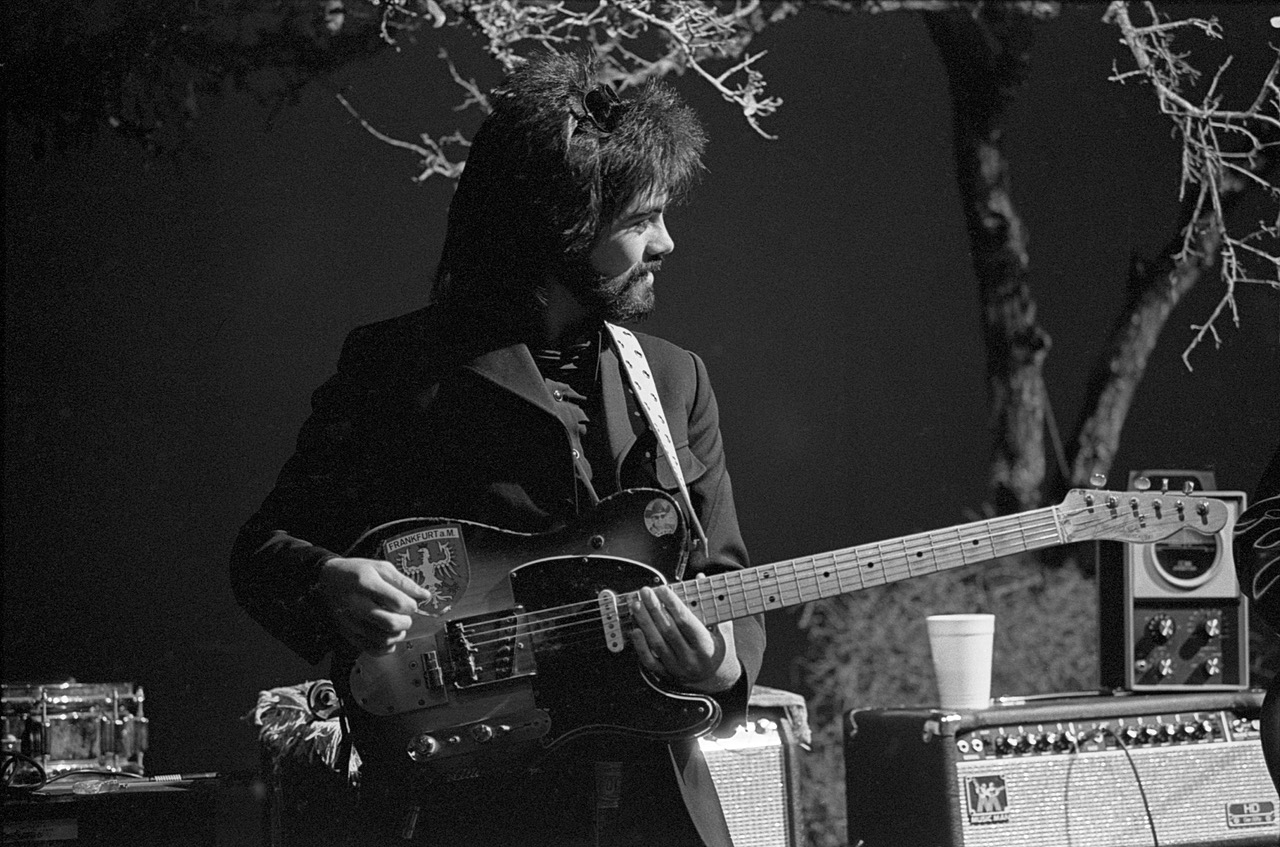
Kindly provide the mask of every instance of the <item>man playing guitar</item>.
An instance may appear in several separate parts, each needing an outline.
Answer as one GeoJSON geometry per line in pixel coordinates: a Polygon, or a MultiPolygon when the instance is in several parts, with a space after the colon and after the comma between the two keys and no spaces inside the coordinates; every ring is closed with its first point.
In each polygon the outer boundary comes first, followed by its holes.
{"type": "Polygon", "coordinates": [[[701,358],[661,339],[624,332],[611,323],[641,318],[653,308],[655,273],[674,246],[663,215],[698,175],[705,138],[697,119],[669,88],[655,82],[625,101],[597,80],[588,60],[548,55],[529,62],[490,95],[491,112],[477,133],[453,200],[429,307],[355,330],[347,338],[335,374],[314,393],[311,414],[273,490],[237,538],[232,557],[233,586],[240,602],[266,629],[312,663],[331,653],[346,724],[361,760],[361,815],[348,836],[353,843],[480,845],[658,844],[730,846],[729,833],[708,771],[692,735],[741,719],[766,645],[761,615],[706,625],[665,581],[731,572],[748,566],[723,453],[716,402],[701,358]],[[635,500],[634,518],[563,529],[635,500]],[[598,661],[570,649],[589,636],[601,644],[598,661]],[[584,608],[605,626],[576,624],[584,608]],[[640,561],[640,548],[662,562],[640,561]]]}

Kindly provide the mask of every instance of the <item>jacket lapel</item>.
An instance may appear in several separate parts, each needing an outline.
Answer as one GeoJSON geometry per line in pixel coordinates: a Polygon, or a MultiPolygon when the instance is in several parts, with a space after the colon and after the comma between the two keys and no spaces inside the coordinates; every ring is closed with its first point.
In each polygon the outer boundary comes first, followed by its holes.
{"type": "Polygon", "coordinates": [[[624,460],[640,434],[646,430],[642,417],[632,413],[637,410],[631,398],[629,388],[622,374],[618,357],[610,345],[602,351],[600,363],[602,399],[607,423],[609,444],[615,462],[614,473],[620,473],[624,460]]]}
{"type": "Polygon", "coordinates": [[[465,367],[490,382],[522,398],[550,415],[555,416],[552,397],[526,345],[521,342],[481,354],[469,362],[465,367]]]}

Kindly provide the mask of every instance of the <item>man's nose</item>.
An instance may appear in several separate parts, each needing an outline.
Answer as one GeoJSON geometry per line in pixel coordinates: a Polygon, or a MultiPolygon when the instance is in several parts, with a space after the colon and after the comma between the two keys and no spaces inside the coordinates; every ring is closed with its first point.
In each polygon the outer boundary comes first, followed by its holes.
{"type": "Polygon", "coordinates": [[[674,242],[666,226],[664,216],[659,216],[654,225],[652,232],[653,237],[647,247],[647,254],[651,257],[660,257],[665,256],[674,250],[674,242]]]}

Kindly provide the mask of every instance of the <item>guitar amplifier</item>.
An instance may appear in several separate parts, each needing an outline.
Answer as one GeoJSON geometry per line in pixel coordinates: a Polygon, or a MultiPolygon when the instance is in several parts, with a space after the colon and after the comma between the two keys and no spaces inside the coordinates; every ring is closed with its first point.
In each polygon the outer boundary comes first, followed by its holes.
{"type": "Polygon", "coordinates": [[[805,843],[798,751],[803,748],[798,733],[807,730],[807,720],[795,712],[773,707],[784,699],[804,703],[797,695],[757,685],[750,712],[753,719],[728,737],[705,737],[698,740],[717,789],[735,847],[800,847],[805,843]],[[806,726],[798,727],[796,721],[804,721],[806,726]],[[762,699],[769,705],[759,706],[762,699]]]}
{"type": "Polygon", "coordinates": [[[1136,847],[1140,845],[1276,845],[1280,840],[1279,799],[1264,762],[1258,728],[1262,691],[1209,692],[1181,694],[1092,695],[1021,701],[981,710],[951,712],[925,709],[854,710],[845,715],[845,753],[850,847],[1136,847]]]}

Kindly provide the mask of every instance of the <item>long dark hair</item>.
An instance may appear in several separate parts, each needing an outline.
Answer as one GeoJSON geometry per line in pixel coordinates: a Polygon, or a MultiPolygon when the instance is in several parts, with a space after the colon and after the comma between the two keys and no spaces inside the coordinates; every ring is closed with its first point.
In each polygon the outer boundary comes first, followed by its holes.
{"type": "Polygon", "coordinates": [[[597,83],[597,67],[591,58],[549,54],[530,60],[490,94],[493,110],[477,131],[449,210],[447,233],[432,292],[432,301],[449,310],[509,325],[534,319],[539,311],[539,291],[548,276],[584,263],[597,233],[612,221],[632,197],[658,190],[675,199],[683,195],[702,167],[705,134],[693,111],[666,85],[650,81],[631,99],[621,100],[610,87],[597,83]]]}

